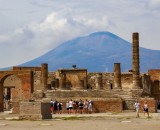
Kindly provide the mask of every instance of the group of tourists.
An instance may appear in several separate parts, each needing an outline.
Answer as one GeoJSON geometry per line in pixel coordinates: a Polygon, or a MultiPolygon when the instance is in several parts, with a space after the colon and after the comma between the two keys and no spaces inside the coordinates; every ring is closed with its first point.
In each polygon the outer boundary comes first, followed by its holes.
{"type": "Polygon", "coordinates": [[[92,112],[93,103],[92,100],[89,100],[89,102],[86,98],[84,101],[81,99],[78,101],[79,100],[74,100],[74,102],[72,99],[66,102],[66,109],[68,114],[75,113],[75,114],[78,113],[82,114],[83,113],[87,114],[91,114],[92,112]]]}
{"type": "MultiPolygon", "coordinates": [[[[144,115],[144,117],[146,113],[149,119],[149,110],[147,102],[145,101],[143,105],[143,109],[144,115]]],[[[136,114],[136,118],[139,118],[139,114],[140,106],[141,106],[138,100],[137,100],[134,105],[135,105],[136,114]]]]}
{"type": "Polygon", "coordinates": [[[64,105],[60,102],[58,102],[55,98],[54,102],[51,98],[50,105],[50,109],[52,113],[53,114],[57,114],[55,113],[61,114],[62,112],[62,107],[64,105]]]}
{"type": "Polygon", "coordinates": [[[77,98],[76,100],[69,99],[71,100],[67,100],[66,104],[64,106],[62,102],[58,102],[56,99],[54,100],[51,99],[50,104],[50,109],[52,114],[61,114],[63,109],[63,112],[70,114],[75,113],[75,114],[80,113],[80,114],[84,113],[87,114],[91,114],[92,112],[93,103],[92,100],[89,100],[89,101],[86,99],[83,101],[81,98],[78,102],[77,98]]]}

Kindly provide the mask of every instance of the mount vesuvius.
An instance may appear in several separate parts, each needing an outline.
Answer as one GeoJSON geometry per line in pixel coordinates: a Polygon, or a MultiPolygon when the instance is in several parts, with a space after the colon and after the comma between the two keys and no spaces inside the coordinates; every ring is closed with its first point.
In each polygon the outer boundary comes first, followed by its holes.
{"type": "MultiPolygon", "coordinates": [[[[122,72],[126,72],[131,69],[132,69],[132,44],[121,38],[109,32],[97,32],[86,36],[76,38],[65,42],[60,45],[54,49],[39,57],[35,59],[20,65],[18,66],[38,66],[42,64],[43,63],[48,63],[49,72],[50,71],[54,71],[61,68],[71,68],[73,64],[77,64],[77,68],[85,68],[90,72],[113,72],[114,64],[115,63],[121,63],[121,70],[122,72]]],[[[159,60],[160,54],[160,50],[153,50],[147,49],[140,47],[139,52],[140,50],[140,71],[143,72],[147,72],[149,68],[150,69],[155,69],[160,68],[160,64],[159,60]]]]}

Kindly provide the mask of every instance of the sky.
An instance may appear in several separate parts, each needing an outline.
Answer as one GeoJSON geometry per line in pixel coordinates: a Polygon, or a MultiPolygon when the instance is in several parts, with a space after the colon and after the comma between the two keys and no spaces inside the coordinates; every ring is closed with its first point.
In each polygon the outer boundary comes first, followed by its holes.
{"type": "Polygon", "coordinates": [[[108,31],[132,43],[132,32],[139,32],[139,42],[140,46],[149,49],[160,50],[160,44],[159,46],[160,38],[160,0],[0,0],[0,64],[0,68],[18,65],[26,62],[36,58],[40,56],[53,49],[65,41],[70,40],[77,37],[82,36],[88,35],[94,32],[103,31],[108,31]]]}

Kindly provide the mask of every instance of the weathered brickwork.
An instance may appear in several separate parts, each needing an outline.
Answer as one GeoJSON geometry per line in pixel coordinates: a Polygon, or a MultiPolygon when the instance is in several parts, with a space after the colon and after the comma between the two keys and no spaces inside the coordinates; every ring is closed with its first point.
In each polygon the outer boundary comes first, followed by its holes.
{"type": "MultiPolygon", "coordinates": [[[[90,100],[92,100],[93,104],[93,111],[91,111],[95,113],[106,112],[122,112],[123,110],[123,103],[121,99],[119,98],[88,98],[88,102],[90,100]]],[[[62,112],[65,113],[67,113],[66,106],[66,102],[70,100],[69,97],[66,101],[66,99],[60,99],[56,101],[63,103],[61,104],[63,104],[62,108],[62,112]]],[[[87,99],[85,98],[79,98],[83,100],[83,101],[87,99]]],[[[78,100],[80,99],[76,99],[72,98],[72,100],[78,100]]]]}
{"type": "Polygon", "coordinates": [[[110,99],[99,99],[99,101],[97,100],[98,101],[94,101],[93,110],[95,112],[122,112],[123,111],[123,107],[122,100],[117,98],[116,99],[112,98],[110,99]]]}
{"type": "Polygon", "coordinates": [[[28,100],[30,99],[32,90],[32,74],[30,70],[23,70],[19,71],[16,70],[12,71],[4,71],[0,72],[0,102],[1,106],[0,107],[0,111],[3,111],[4,93],[5,85],[11,85],[7,87],[11,89],[10,92],[11,92],[9,96],[10,96],[10,100],[14,103],[12,103],[13,109],[13,113],[18,113],[19,111],[19,102],[23,101],[28,100]],[[12,76],[13,75],[15,76],[12,76]],[[12,83],[14,84],[11,84],[12,83]]]}
{"type": "Polygon", "coordinates": [[[42,84],[41,77],[41,71],[34,71],[34,76],[33,80],[34,88],[34,92],[38,90],[42,90],[42,87],[41,82],[42,84]]]}
{"type": "Polygon", "coordinates": [[[141,98],[137,99],[139,100],[141,106],[140,109],[141,107],[140,112],[143,112],[143,108],[144,102],[147,102],[149,108],[149,112],[156,112],[156,106],[157,108],[156,104],[156,100],[153,99],[155,98],[141,98]]]}
{"type": "Polygon", "coordinates": [[[152,83],[151,87],[152,85],[151,91],[152,89],[152,95],[158,100],[160,100],[160,69],[151,69],[153,70],[149,70],[148,73],[151,79],[151,85],[152,83]]]}

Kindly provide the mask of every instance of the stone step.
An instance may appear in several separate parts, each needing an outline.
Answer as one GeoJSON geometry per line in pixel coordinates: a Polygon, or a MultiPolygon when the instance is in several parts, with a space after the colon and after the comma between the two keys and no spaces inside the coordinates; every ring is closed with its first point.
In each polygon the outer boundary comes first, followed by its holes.
{"type": "MultiPolygon", "coordinates": [[[[45,93],[45,98],[51,99],[54,98],[74,98],[82,97],[86,98],[84,97],[88,98],[86,97],[93,98],[119,98],[117,97],[124,99],[126,99],[133,98],[132,91],[127,90],[123,91],[125,90],[104,90],[106,91],[102,90],[76,90],[78,91],[74,90],[47,90],[45,93]]],[[[134,98],[136,98],[135,96],[134,98]]]]}

